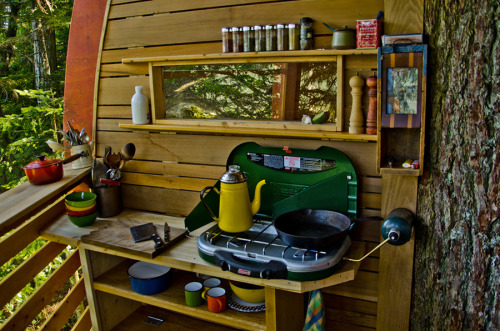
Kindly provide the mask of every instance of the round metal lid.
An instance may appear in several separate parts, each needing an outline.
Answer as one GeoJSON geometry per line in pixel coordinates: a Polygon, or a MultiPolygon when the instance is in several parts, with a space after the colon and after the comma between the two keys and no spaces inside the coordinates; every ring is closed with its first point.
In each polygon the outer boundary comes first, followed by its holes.
{"type": "Polygon", "coordinates": [[[227,172],[223,174],[220,180],[223,183],[238,183],[245,182],[246,178],[244,174],[240,171],[240,167],[237,165],[229,165],[228,170],[227,172]]]}

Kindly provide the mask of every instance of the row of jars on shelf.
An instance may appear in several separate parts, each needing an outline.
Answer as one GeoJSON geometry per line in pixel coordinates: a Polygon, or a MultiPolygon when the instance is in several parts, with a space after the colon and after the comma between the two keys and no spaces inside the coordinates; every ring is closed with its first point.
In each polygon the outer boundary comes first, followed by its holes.
{"type": "Polygon", "coordinates": [[[304,50],[313,48],[312,29],[312,19],[308,18],[301,18],[301,24],[287,24],[267,25],[263,26],[259,25],[254,26],[234,27],[231,28],[227,27],[222,28],[222,53],[235,52],[285,51],[288,50],[304,50]]]}

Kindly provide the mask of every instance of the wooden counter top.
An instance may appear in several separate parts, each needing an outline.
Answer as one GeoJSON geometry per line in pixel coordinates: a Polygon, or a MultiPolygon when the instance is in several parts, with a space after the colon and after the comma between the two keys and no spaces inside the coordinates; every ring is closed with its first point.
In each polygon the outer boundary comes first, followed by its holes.
{"type": "MultiPolygon", "coordinates": [[[[231,280],[240,281],[257,285],[266,286],[298,293],[303,293],[315,289],[327,287],[353,280],[359,267],[359,263],[344,261],[338,272],[331,276],[321,280],[300,282],[281,279],[274,279],[268,280],[248,277],[221,270],[218,266],[207,262],[198,255],[197,242],[197,237],[213,224],[213,222],[191,233],[191,237],[187,237],[164,252],[154,259],[143,258],[132,254],[95,245],[80,242],[81,237],[97,230],[114,218],[98,219],[94,225],[88,227],[80,228],[74,225],[68,220],[66,215],[62,215],[42,232],[42,238],[53,241],[71,245],[94,251],[136,260],[141,260],[170,266],[177,269],[219,277],[231,280]]],[[[140,220],[146,222],[152,222],[160,225],[167,221],[170,226],[184,228],[184,218],[131,210],[125,210],[117,217],[140,220]]],[[[365,250],[365,244],[358,242],[353,242],[349,257],[358,258],[362,256],[365,250]]]]}

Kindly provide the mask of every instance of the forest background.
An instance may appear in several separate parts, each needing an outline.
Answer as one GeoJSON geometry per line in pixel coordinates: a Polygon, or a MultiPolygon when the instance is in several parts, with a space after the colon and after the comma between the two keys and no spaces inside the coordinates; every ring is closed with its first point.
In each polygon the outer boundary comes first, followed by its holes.
{"type": "Polygon", "coordinates": [[[49,140],[60,141],[58,128],[62,128],[64,83],[66,60],[66,54],[73,0],[13,0],[0,2],[0,170],[0,194],[26,180],[23,166],[36,159],[36,155],[45,154],[56,157],[45,142],[49,140]]]}

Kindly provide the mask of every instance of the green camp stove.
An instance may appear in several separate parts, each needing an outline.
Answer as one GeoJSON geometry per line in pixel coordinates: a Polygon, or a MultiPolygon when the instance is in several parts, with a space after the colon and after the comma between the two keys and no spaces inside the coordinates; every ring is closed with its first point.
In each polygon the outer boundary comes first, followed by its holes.
{"type": "MultiPolygon", "coordinates": [[[[351,242],[348,236],[341,242],[327,251],[322,251],[289,246],[280,239],[273,225],[273,220],[280,215],[297,209],[316,209],[337,211],[353,218],[357,218],[357,177],[353,165],[345,154],[334,148],[324,146],[314,150],[289,147],[265,147],[249,141],[238,146],[229,155],[227,165],[238,165],[247,178],[248,188],[251,196],[258,181],[265,179],[266,183],[261,190],[261,207],[254,219],[254,225],[250,230],[240,233],[232,233],[222,232],[216,224],[198,237],[198,250],[201,257],[207,261],[219,265],[222,269],[251,277],[268,278],[278,278],[302,281],[322,279],[334,273],[348,250],[351,242]]],[[[185,223],[187,230],[192,231],[213,221],[207,209],[200,202],[186,218],[185,223]]],[[[219,197],[216,190],[212,190],[203,198],[212,211],[218,216],[219,197]]],[[[214,187],[220,188],[219,181],[214,187]]]]}

